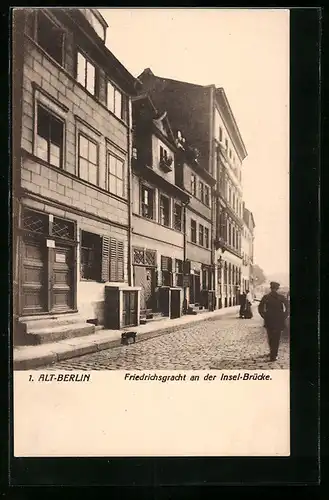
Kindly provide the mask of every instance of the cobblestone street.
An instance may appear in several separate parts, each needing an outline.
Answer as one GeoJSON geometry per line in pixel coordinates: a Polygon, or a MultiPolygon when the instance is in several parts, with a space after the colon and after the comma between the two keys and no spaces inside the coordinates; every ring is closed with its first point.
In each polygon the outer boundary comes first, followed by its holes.
{"type": "Polygon", "coordinates": [[[60,370],[144,370],[165,369],[178,370],[225,369],[229,370],[242,369],[252,370],[257,369],[289,369],[289,341],[283,337],[280,345],[278,362],[268,362],[268,349],[266,333],[262,326],[262,321],[257,312],[254,310],[254,318],[250,320],[237,319],[236,314],[209,321],[205,321],[190,325],[168,334],[164,334],[154,338],[126,346],[117,347],[59,362],[46,368],[60,370]]]}

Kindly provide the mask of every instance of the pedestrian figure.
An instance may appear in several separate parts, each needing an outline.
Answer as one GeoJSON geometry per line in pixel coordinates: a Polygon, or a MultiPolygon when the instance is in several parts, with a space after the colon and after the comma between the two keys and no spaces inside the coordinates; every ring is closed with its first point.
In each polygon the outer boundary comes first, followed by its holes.
{"type": "Polygon", "coordinates": [[[240,318],[244,318],[244,313],[246,301],[246,294],[244,291],[240,296],[240,309],[239,314],[240,318]]]}
{"type": "Polygon", "coordinates": [[[264,327],[266,327],[270,351],[270,361],[276,361],[277,359],[281,335],[284,330],[286,318],[288,317],[289,311],[289,304],[285,296],[279,293],[280,284],[276,282],[270,282],[270,293],[263,296],[258,307],[259,314],[264,320],[264,327]]]}
{"type": "Polygon", "coordinates": [[[252,302],[252,298],[251,294],[249,290],[247,290],[246,293],[246,297],[244,313],[244,317],[247,319],[251,319],[253,316],[253,314],[251,308],[252,302]]]}

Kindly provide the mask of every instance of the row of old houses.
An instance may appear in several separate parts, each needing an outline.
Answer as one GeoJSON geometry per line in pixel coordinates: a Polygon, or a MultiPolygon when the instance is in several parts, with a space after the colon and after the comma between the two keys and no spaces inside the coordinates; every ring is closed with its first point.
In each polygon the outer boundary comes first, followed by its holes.
{"type": "Polygon", "coordinates": [[[183,314],[238,305],[240,292],[252,287],[253,238],[254,220],[243,201],[241,178],[242,164],[247,152],[224,90],[211,85],[203,86],[157,77],[148,69],[135,79],[105,45],[108,25],[97,9],[25,8],[15,9],[13,24],[13,121],[12,148],[14,316],[17,342],[39,342],[43,339],[65,338],[66,331],[90,333],[100,324],[113,329],[136,325],[143,321],[161,316],[178,317],[183,314]]]}

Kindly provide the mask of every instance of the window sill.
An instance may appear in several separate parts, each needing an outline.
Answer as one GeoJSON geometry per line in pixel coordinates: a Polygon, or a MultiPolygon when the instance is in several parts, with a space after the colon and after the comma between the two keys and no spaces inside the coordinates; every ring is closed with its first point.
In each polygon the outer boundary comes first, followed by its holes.
{"type": "Polygon", "coordinates": [[[27,157],[42,165],[47,167],[51,170],[55,172],[60,173],[69,178],[73,180],[77,181],[86,186],[94,189],[99,192],[107,195],[111,197],[127,204],[128,203],[126,198],[123,198],[95,184],[93,184],[79,177],[78,176],[67,171],[62,167],[56,167],[50,164],[44,160],[32,154],[23,148],[21,147],[22,155],[27,157]]]}

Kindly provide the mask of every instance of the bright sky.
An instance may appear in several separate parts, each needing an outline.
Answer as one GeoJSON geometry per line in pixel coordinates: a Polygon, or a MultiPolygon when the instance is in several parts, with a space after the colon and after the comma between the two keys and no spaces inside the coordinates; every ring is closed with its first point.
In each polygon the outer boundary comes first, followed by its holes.
{"type": "Polygon", "coordinates": [[[242,165],[244,197],[247,207],[253,212],[256,224],[255,235],[255,260],[268,274],[289,272],[289,11],[282,9],[171,9],[116,8],[99,10],[108,22],[107,43],[110,50],[135,77],[149,66],[155,75],[205,85],[213,84],[224,87],[249,155],[242,165]]]}

